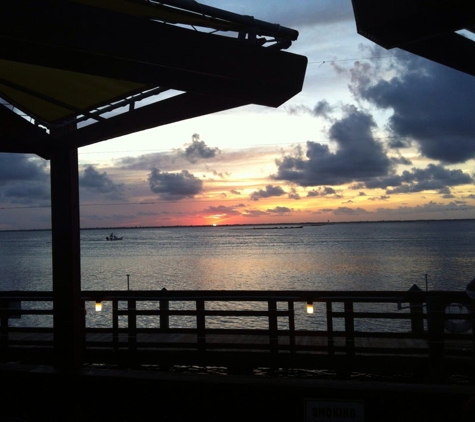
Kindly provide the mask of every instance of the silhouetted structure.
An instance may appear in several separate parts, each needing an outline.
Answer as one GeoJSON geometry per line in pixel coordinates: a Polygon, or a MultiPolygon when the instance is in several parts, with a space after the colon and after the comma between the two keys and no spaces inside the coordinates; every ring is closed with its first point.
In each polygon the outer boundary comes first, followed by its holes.
{"type": "Polygon", "coordinates": [[[276,108],[302,89],[307,61],[305,57],[282,51],[298,38],[298,32],[292,29],[188,1],[173,0],[157,2],[120,0],[106,1],[5,0],[0,3],[0,96],[3,101],[0,111],[0,152],[36,154],[50,161],[53,251],[54,320],[57,363],[59,367],[69,368],[81,366],[82,335],[79,320],[83,311],[80,301],[80,250],[79,239],[78,148],[91,144],[151,128],[252,103],[276,108]],[[233,33],[235,37],[213,34],[210,29],[233,33]]]}
{"type": "Polygon", "coordinates": [[[352,0],[358,33],[387,49],[398,48],[471,75],[475,76],[475,42],[457,32],[464,30],[473,33],[475,29],[475,3],[463,0],[416,0],[412,1],[390,0],[386,1],[370,0],[352,0]]]}

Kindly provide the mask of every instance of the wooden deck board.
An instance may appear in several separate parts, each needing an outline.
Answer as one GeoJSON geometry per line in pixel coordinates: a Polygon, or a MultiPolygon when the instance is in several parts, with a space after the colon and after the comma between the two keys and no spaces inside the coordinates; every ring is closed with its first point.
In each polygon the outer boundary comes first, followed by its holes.
{"type": "MultiPolygon", "coordinates": [[[[416,373],[420,367],[429,367],[430,358],[429,341],[420,338],[408,337],[358,337],[350,341],[341,335],[330,338],[325,336],[300,334],[294,338],[294,346],[289,335],[279,335],[272,342],[270,335],[257,334],[215,333],[209,334],[203,339],[199,339],[197,333],[162,332],[150,333],[139,332],[136,337],[128,338],[126,333],[118,333],[115,342],[112,331],[86,333],[86,341],[83,359],[86,364],[121,364],[135,362],[141,365],[193,365],[239,367],[269,367],[334,370],[351,367],[383,371],[390,370],[403,362],[404,371],[412,369],[416,373]]],[[[0,343],[0,362],[3,354],[9,361],[44,359],[45,356],[54,356],[53,333],[39,332],[11,332],[9,336],[10,344],[0,343]]],[[[456,367],[473,365],[474,342],[465,340],[447,340],[440,345],[445,346],[444,357],[444,365],[452,358],[456,367]]]]}

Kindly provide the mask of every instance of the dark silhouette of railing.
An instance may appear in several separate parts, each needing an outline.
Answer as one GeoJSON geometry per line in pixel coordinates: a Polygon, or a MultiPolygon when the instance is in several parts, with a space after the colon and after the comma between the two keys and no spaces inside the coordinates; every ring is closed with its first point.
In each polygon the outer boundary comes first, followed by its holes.
{"type": "MultiPolygon", "coordinates": [[[[327,369],[348,375],[355,371],[395,372],[402,369],[438,379],[456,370],[473,376],[475,359],[472,302],[465,292],[423,291],[415,287],[407,292],[389,291],[166,291],[83,291],[81,301],[84,305],[83,336],[83,364],[101,364],[131,366],[152,365],[167,367],[174,365],[224,366],[231,372],[249,372],[258,367],[280,368],[327,369]],[[306,305],[316,308],[312,316],[306,315],[306,305]],[[102,311],[94,311],[95,303],[102,305],[102,311]],[[448,312],[452,306],[462,311],[458,313],[448,312]]],[[[2,361],[14,360],[35,363],[54,363],[52,292],[0,292],[0,352],[2,361]]]]}

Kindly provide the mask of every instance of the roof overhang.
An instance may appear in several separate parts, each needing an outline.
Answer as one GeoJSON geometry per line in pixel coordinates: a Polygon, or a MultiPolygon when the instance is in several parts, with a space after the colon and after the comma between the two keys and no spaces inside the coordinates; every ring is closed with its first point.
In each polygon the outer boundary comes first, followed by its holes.
{"type": "MultiPolygon", "coordinates": [[[[170,123],[249,104],[278,107],[301,91],[307,64],[305,57],[279,50],[289,46],[298,36],[297,31],[225,12],[212,16],[176,7],[182,4],[198,7],[197,2],[168,1],[169,6],[148,1],[116,0],[40,0],[1,0],[0,5],[0,95],[3,105],[0,109],[0,152],[36,153],[46,158],[57,148],[75,148],[170,123]],[[226,31],[226,35],[196,30],[197,25],[226,31]],[[274,44],[270,47],[264,47],[270,36],[274,44]],[[229,36],[228,32],[236,33],[236,37],[229,36]]],[[[199,10],[208,10],[203,5],[199,10]]]]}
{"type": "Polygon", "coordinates": [[[386,49],[399,48],[425,58],[468,74],[475,75],[475,42],[459,33],[463,29],[472,34],[475,30],[475,2],[463,0],[409,0],[405,1],[397,0],[352,0],[356,24],[358,33],[386,49]]]}

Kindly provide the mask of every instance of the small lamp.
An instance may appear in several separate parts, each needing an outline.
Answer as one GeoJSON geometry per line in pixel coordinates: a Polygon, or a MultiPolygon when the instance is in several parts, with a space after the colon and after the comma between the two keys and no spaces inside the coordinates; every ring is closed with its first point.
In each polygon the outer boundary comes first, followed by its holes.
{"type": "Polygon", "coordinates": [[[102,302],[100,300],[96,300],[95,305],[95,311],[99,312],[102,311],[102,302]]]}
{"type": "Polygon", "coordinates": [[[307,315],[308,314],[313,314],[314,312],[314,306],[312,301],[307,301],[306,308],[307,315]]]}

